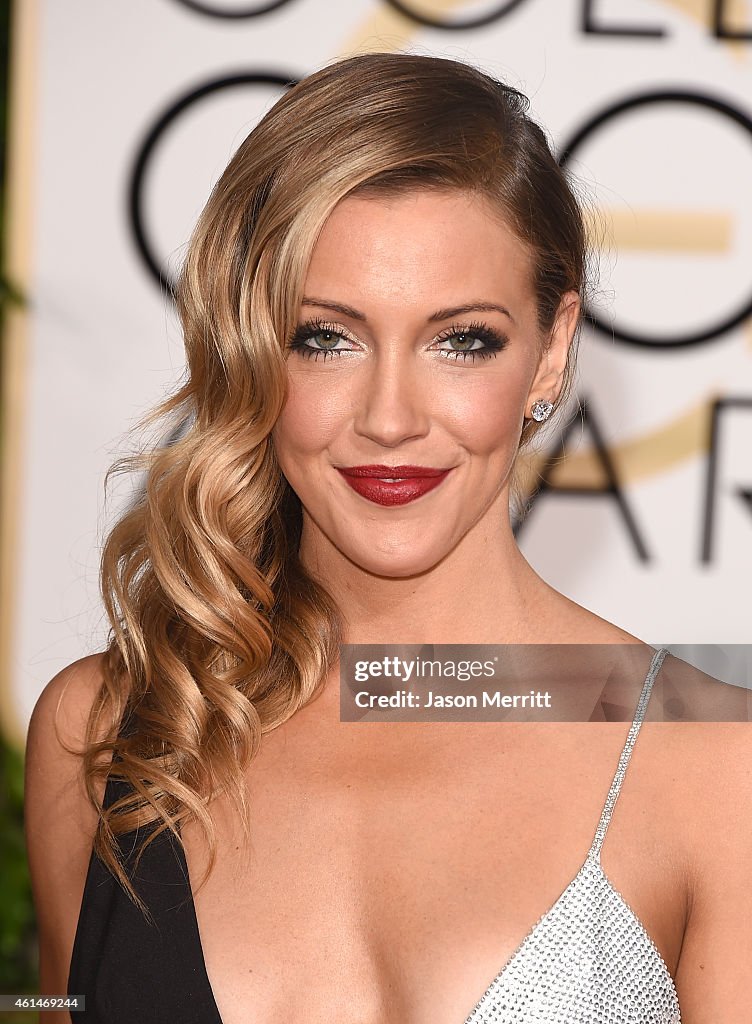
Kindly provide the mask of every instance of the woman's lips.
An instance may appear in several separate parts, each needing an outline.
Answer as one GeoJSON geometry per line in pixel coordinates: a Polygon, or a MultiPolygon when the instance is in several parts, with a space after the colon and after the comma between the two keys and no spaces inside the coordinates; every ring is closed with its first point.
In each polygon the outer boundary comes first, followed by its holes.
{"type": "Polygon", "coordinates": [[[406,504],[420,497],[437,487],[451,471],[417,466],[360,466],[356,467],[337,468],[350,487],[363,497],[375,503],[385,506],[393,506],[406,504]]]}

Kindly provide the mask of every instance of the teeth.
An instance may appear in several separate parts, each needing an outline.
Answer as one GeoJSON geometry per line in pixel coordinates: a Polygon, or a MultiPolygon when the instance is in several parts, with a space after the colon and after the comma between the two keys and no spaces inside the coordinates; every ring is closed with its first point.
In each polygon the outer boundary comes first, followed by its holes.
{"type": "Polygon", "coordinates": [[[386,482],[402,482],[402,481],[407,478],[381,478],[386,482]]]}

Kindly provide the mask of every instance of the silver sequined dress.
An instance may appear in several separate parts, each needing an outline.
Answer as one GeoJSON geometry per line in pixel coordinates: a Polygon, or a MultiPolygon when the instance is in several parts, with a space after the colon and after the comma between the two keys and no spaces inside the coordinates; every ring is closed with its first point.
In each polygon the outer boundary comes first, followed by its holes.
{"type": "Polygon", "coordinates": [[[644,927],[604,873],[600,861],[601,848],[642,721],[656,675],[668,651],[661,649],[654,655],[591,847],[581,869],[553,906],[539,920],[498,975],[494,979],[464,1024],[681,1024],[679,1002],[674,982],[659,952],[644,927]]]}

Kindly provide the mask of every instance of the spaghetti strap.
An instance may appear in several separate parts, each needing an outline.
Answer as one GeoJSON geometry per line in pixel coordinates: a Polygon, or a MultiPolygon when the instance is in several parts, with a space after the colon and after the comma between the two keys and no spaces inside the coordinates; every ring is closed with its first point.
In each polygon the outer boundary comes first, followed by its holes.
{"type": "Polygon", "coordinates": [[[588,853],[588,859],[595,859],[599,864],[601,850],[630,759],[633,748],[640,730],[655,679],[666,656],[670,652],[665,648],[660,648],[654,655],[637,705],[636,712],[617,766],[591,847],[588,853]]]}

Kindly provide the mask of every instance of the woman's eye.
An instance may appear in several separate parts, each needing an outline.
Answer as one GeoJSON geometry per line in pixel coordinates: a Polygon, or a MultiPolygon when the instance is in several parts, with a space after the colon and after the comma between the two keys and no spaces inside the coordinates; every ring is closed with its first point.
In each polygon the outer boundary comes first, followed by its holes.
{"type": "Polygon", "coordinates": [[[468,351],[485,347],[485,343],[479,338],[473,335],[462,333],[457,333],[444,340],[450,343],[450,346],[453,351],[468,351]]]}
{"type": "Polygon", "coordinates": [[[474,361],[476,357],[485,359],[494,356],[507,345],[507,338],[483,327],[459,329],[452,328],[439,339],[441,347],[437,349],[447,358],[460,359],[470,358],[474,361]]]}
{"type": "Polygon", "coordinates": [[[322,330],[308,336],[307,341],[315,343],[309,346],[329,351],[336,348],[338,342],[342,339],[341,335],[329,330],[322,330]]]}
{"type": "Polygon", "coordinates": [[[305,357],[314,358],[325,358],[329,355],[338,355],[351,349],[340,347],[340,343],[349,340],[340,332],[328,327],[311,325],[301,325],[295,333],[289,344],[290,349],[298,352],[305,357]]]}

